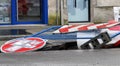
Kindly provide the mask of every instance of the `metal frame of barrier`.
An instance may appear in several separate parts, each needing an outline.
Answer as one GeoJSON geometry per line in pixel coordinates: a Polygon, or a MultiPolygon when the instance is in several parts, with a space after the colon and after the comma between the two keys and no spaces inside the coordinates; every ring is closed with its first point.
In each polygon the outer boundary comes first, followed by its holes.
{"type": "MultiPolygon", "coordinates": [[[[82,39],[91,39],[95,37],[80,37],[78,38],[76,33],[78,32],[64,34],[55,34],[51,33],[55,30],[56,30],[62,26],[52,26],[52,27],[45,29],[37,33],[27,36],[23,37],[25,38],[30,37],[39,37],[44,39],[53,40],[68,40],[73,39],[71,40],[82,39]]],[[[119,32],[115,34],[110,36],[110,38],[113,38],[119,35],[120,35],[120,32],[119,32]]],[[[94,30],[92,31],[96,31],[98,30],[94,30]]]]}

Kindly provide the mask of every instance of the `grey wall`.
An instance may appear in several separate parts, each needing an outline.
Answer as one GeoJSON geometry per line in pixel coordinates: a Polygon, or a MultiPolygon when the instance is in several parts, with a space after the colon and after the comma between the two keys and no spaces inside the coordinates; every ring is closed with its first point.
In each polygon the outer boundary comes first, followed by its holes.
{"type": "MultiPolygon", "coordinates": [[[[113,7],[119,6],[118,7],[120,6],[120,0],[91,0],[91,22],[107,22],[109,20],[113,20],[114,18],[114,16],[113,13],[114,15],[113,11],[113,7]]],[[[55,13],[56,9],[55,7],[57,5],[55,4],[56,0],[49,0],[49,14],[51,14],[55,13]]],[[[64,6],[64,16],[66,20],[67,18],[67,8],[68,7],[64,6]]],[[[63,0],[65,1],[67,0],[63,0]]],[[[66,6],[66,3],[65,4],[66,6]]]]}

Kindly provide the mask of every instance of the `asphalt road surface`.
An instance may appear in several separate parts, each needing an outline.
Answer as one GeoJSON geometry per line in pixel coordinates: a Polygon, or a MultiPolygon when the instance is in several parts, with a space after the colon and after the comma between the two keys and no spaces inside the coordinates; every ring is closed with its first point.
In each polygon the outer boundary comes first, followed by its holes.
{"type": "Polygon", "coordinates": [[[109,49],[93,50],[70,50],[54,51],[41,51],[35,52],[19,53],[15,53],[7,54],[1,53],[0,56],[0,66],[120,66],[120,50],[119,48],[117,49],[109,49]]]}
{"type": "MultiPolygon", "coordinates": [[[[9,53],[11,54],[0,53],[0,66],[120,66],[120,48],[116,49],[109,49],[93,50],[69,50],[53,51],[41,51],[35,52],[19,53],[9,53]]],[[[0,41],[0,45],[4,44],[5,41],[0,41]]],[[[33,32],[35,32],[34,30],[33,32]]]]}

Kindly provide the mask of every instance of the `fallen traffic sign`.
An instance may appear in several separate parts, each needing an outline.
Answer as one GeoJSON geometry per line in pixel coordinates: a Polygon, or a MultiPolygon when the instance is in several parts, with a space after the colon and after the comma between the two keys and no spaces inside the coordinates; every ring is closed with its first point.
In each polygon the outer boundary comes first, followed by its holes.
{"type": "Polygon", "coordinates": [[[35,37],[31,37],[27,38],[24,38],[16,39],[8,41],[4,44],[1,46],[1,52],[8,53],[13,53],[13,52],[17,53],[24,52],[31,51],[43,48],[46,44],[46,41],[43,39],[35,37]]]}

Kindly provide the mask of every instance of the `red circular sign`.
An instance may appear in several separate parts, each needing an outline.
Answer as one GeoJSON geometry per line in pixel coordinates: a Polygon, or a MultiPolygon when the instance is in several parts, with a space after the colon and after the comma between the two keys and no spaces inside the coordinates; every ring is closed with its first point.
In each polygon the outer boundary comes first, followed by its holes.
{"type": "Polygon", "coordinates": [[[29,38],[23,38],[11,40],[7,42],[1,46],[1,51],[5,53],[18,52],[24,52],[31,51],[43,48],[46,44],[46,41],[40,38],[35,37],[31,37],[29,38]]]}

